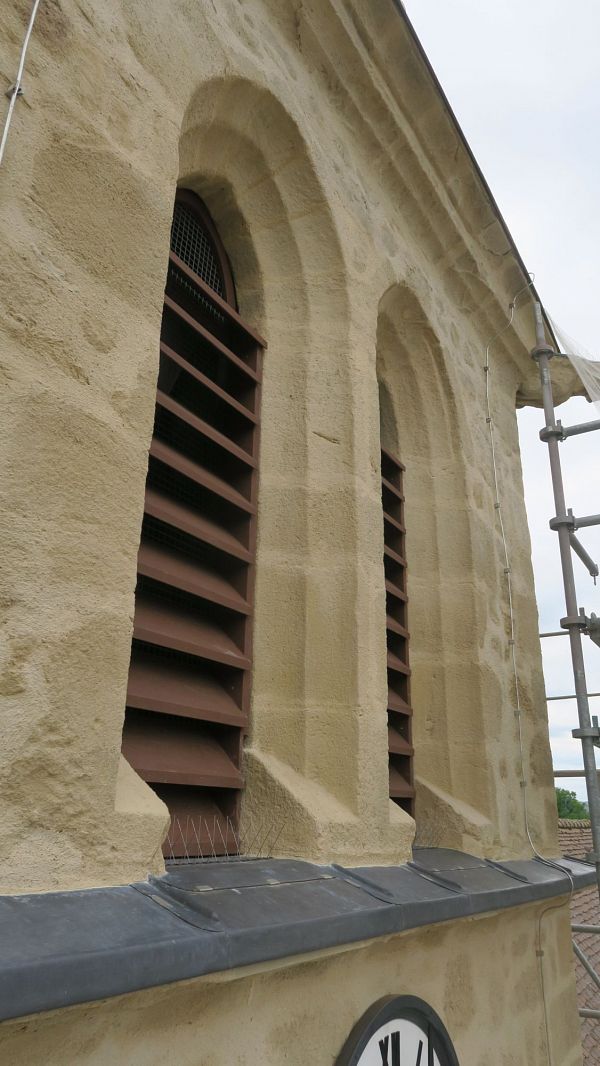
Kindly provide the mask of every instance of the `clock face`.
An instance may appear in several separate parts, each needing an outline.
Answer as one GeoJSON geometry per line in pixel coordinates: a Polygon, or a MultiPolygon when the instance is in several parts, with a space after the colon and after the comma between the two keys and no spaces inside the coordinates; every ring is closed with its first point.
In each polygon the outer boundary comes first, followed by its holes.
{"type": "Polygon", "coordinates": [[[443,1066],[430,1040],[429,1028],[425,1022],[425,1028],[407,1018],[399,1018],[385,1023],[374,1032],[356,1062],[356,1066],[443,1066]]]}
{"type": "Polygon", "coordinates": [[[374,1004],[359,1021],[353,1030],[336,1062],[336,1066],[460,1066],[446,1029],[437,1014],[423,1001],[411,996],[385,998],[374,1004]]]}

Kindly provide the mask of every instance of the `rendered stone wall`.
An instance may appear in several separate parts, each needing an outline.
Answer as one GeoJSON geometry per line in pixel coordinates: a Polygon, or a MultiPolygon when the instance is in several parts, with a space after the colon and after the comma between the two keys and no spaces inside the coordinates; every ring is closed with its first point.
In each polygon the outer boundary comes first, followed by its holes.
{"type": "MultiPolygon", "coordinates": [[[[484,344],[505,322],[507,304],[522,282],[507,240],[392,0],[200,2],[51,0],[41,5],[27,62],[26,96],[19,101],[0,178],[2,411],[0,434],[3,648],[0,765],[0,891],[22,891],[124,882],[159,868],[166,809],[119,757],[148,445],[151,436],[161,311],[174,191],[178,181],[204,196],[231,256],[242,311],[266,337],[252,735],[248,744],[246,815],[281,824],[280,853],[349,863],[394,862],[407,857],[415,826],[387,797],[384,604],[379,476],[378,352],[400,417],[400,446],[407,470],[418,797],[423,838],[496,855],[529,854],[522,815],[499,540],[494,515],[482,406],[484,344]]],[[[537,395],[529,316],[522,311],[494,348],[497,429],[517,590],[519,658],[524,677],[526,769],[536,846],[550,855],[557,851],[537,626],[517,448],[515,404],[537,395]]],[[[15,69],[28,9],[18,2],[0,10],[2,70],[15,69]]]]}
{"type": "Polygon", "coordinates": [[[245,971],[169,986],[0,1025],[0,1059],[15,1066],[44,1062],[45,1066],[98,1066],[124,1061],[130,1066],[279,1066],[333,1065],[353,1026],[372,1003],[386,995],[418,995],[437,1011],[449,1032],[461,1066],[547,1066],[549,1061],[561,1066],[581,1066],[581,1056],[572,967],[568,901],[554,901],[541,905],[524,907],[494,915],[424,929],[306,960],[273,964],[261,972],[245,971]],[[544,966],[545,1009],[540,976],[540,962],[544,966]]]}

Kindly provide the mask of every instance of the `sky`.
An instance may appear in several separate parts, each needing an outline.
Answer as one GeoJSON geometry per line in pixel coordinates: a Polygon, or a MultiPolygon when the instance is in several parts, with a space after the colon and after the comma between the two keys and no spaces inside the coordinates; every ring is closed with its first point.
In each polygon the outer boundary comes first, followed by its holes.
{"type": "MultiPolygon", "coordinates": [[[[600,254],[600,5],[596,0],[573,0],[568,6],[552,0],[405,0],[405,7],[498,204],[528,269],[534,272],[537,291],[553,321],[587,351],[600,358],[600,302],[597,286],[600,254]]],[[[539,410],[529,408],[518,413],[522,460],[541,632],[558,630],[565,608],[556,534],[547,527],[554,510],[546,446],[537,437],[544,420],[539,410]]],[[[560,446],[567,501],[575,515],[600,513],[600,432],[570,439],[560,446]]],[[[569,769],[581,767],[581,746],[569,733],[578,724],[575,700],[548,703],[554,768],[569,769]]],[[[567,637],[541,640],[547,696],[574,692],[567,637]]],[[[600,592],[575,556],[574,562],[580,607],[600,615],[600,592]]],[[[583,398],[574,398],[558,408],[558,416],[566,426],[600,417],[600,413],[583,398]]],[[[585,639],[588,692],[600,692],[600,649],[585,639]]],[[[581,530],[579,538],[600,565],[600,527],[581,530]]],[[[585,784],[580,778],[557,781],[585,799],[585,784]]],[[[600,697],[590,700],[592,714],[600,714],[600,697]]]]}

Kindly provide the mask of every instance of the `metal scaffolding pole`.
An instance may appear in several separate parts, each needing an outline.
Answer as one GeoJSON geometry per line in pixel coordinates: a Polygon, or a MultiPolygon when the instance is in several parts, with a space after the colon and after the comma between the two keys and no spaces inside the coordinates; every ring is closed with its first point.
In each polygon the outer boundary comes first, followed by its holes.
{"type": "Polygon", "coordinates": [[[588,858],[595,863],[598,891],[600,897],[600,790],[595,758],[595,743],[600,735],[598,726],[592,724],[589,706],[582,641],[582,633],[588,624],[584,613],[579,613],[571,552],[575,520],[566,507],[561,466],[559,443],[563,438],[563,430],[556,420],[549,366],[549,360],[558,353],[546,343],[541,306],[537,301],[535,306],[536,346],[532,351],[532,357],[537,361],[540,375],[545,425],[539,436],[547,443],[551,472],[556,515],[551,524],[558,534],[567,616],[561,620],[561,626],[568,630],[579,721],[579,729],[574,729],[572,735],[581,740],[593,845],[593,852],[588,858]]]}

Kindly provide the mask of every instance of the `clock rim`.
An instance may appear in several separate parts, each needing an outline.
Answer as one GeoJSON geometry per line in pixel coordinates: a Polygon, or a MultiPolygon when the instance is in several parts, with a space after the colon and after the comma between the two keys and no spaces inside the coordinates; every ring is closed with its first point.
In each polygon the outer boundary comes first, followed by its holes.
{"type": "Polygon", "coordinates": [[[374,1033],[386,1023],[397,1019],[415,1022],[426,1032],[429,1038],[433,1037],[433,1047],[437,1054],[445,1057],[442,1066],[460,1066],[448,1032],[439,1016],[428,1003],[418,997],[409,995],[390,995],[380,999],[371,1005],[354,1026],[335,1062],[335,1066],[356,1066],[358,1060],[374,1033]]]}

